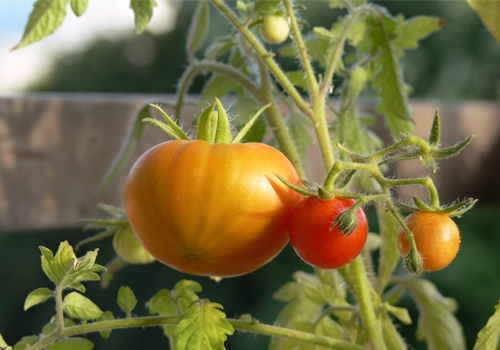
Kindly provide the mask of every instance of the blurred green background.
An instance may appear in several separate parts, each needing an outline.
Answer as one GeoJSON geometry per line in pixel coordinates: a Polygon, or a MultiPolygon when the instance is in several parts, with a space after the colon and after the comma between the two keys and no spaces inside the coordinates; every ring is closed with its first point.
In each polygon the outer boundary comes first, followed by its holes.
{"type": "MultiPolygon", "coordinates": [[[[469,99],[498,100],[500,96],[500,47],[465,1],[377,1],[393,14],[402,13],[407,17],[423,14],[443,17],[450,23],[440,31],[424,40],[418,50],[408,52],[403,61],[406,81],[414,88],[413,97],[428,99],[464,100],[469,99]]],[[[186,62],[184,48],[186,32],[196,1],[184,1],[179,10],[176,29],[158,36],[148,33],[116,41],[100,40],[83,52],[60,57],[45,79],[33,85],[29,91],[144,93],[173,93],[186,62]],[[141,61],[133,58],[135,53],[149,56],[141,61]]],[[[285,250],[271,263],[252,274],[216,282],[183,274],[157,263],[146,266],[131,266],[119,273],[106,291],[101,290],[98,283],[87,283],[87,296],[103,307],[111,307],[114,314],[122,315],[115,301],[119,286],[130,285],[139,300],[135,313],[141,315],[146,313],[145,302],[161,288],[172,288],[177,281],[184,278],[200,281],[204,288],[201,296],[223,304],[227,315],[234,318],[248,312],[263,322],[272,324],[283,304],[272,299],[272,293],[291,278],[293,271],[300,269],[311,272],[311,268],[298,258],[288,245],[285,250]]],[[[500,238],[499,207],[496,199],[490,196],[488,201],[483,201],[472,211],[457,221],[462,233],[462,244],[458,257],[447,269],[425,275],[436,284],[444,295],[456,298],[460,305],[457,315],[464,328],[469,349],[473,346],[477,332],[483,327],[500,298],[500,238]]],[[[88,235],[78,230],[54,230],[41,232],[0,232],[0,331],[10,345],[25,335],[36,334],[55,312],[51,301],[22,312],[25,296],[36,287],[53,287],[41,270],[38,246],[42,245],[56,251],[60,241],[68,240],[72,245],[88,235]]],[[[159,328],[114,331],[108,341],[95,334],[88,335],[98,349],[165,349],[168,343],[159,328]]],[[[307,1],[306,20],[317,25],[328,26],[340,12],[328,8],[325,2],[307,1]]],[[[268,337],[238,333],[228,338],[227,349],[264,349],[269,341],[268,337]]],[[[404,298],[402,304],[410,309],[414,322],[414,326],[401,326],[401,331],[414,349],[425,349],[425,344],[417,342],[414,337],[417,314],[415,307],[409,298],[404,298]]],[[[230,27],[213,8],[210,36],[220,35],[230,27]]],[[[113,256],[110,240],[100,244],[99,263],[106,264],[113,256]]],[[[376,216],[369,212],[371,230],[376,231],[376,216]]],[[[196,81],[190,92],[199,92],[203,77],[196,81]]]]}

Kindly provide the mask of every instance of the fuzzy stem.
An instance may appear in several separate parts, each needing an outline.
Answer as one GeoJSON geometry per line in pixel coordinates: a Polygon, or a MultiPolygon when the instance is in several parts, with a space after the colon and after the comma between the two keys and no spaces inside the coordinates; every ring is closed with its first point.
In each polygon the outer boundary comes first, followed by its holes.
{"type": "Polygon", "coordinates": [[[238,18],[225,4],[223,0],[210,0],[214,5],[238,30],[255,50],[257,53],[264,61],[272,73],[301,111],[306,115],[312,118],[313,112],[310,105],[304,100],[294,86],[286,76],[285,74],[267,51],[251,31],[238,18]]]}
{"type": "Polygon", "coordinates": [[[57,324],[57,328],[55,332],[58,334],[62,334],[64,331],[64,308],[62,296],[62,287],[61,289],[59,285],[56,288],[56,312],[57,324]]]}
{"type": "MultiPolygon", "coordinates": [[[[28,350],[41,350],[50,344],[62,338],[87,333],[123,328],[168,325],[178,324],[180,316],[150,316],[148,317],[138,317],[90,323],[65,328],[61,334],[54,332],[42,338],[28,350]]],[[[344,350],[367,350],[363,346],[340,340],[305,332],[269,325],[263,324],[253,321],[246,321],[234,319],[226,319],[237,330],[245,331],[272,336],[277,336],[335,349],[344,350]]]]}
{"type": "Polygon", "coordinates": [[[274,134],[283,152],[292,163],[294,166],[300,178],[306,178],[306,175],[301,163],[299,156],[278,107],[275,102],[272,91],[272,84],[268,72],[267,67],[263,61],[257,57],[257,61],[259,68],[261,83],[261,104],[271,104],[266,112],[266,116],[274,134]]]}
{"type": "Polygon", "coordinates": [[[284,0],[284,4],[288,15],[290,19],[291,26],[293,31],[295,40],[298,48],[301,59],[308,81],[310,90],[312,95],[318,95],[318,85],[309,57],[307,53],[307,49],[305,45],[293,10],[292,5],[290,0],[284,0]]]}
{"type": "Polygon", "coordinates": [[[386,347],[384,342],[380,325],[377,319],[370,294],[369,283],[361,256],[359,256],[350,263],[350,271],[353,278],[353,282],[356,296],[359,304],[362,316],[363,324],[366,334],[366,340],[377,350],[384,350],[386,347]]]}

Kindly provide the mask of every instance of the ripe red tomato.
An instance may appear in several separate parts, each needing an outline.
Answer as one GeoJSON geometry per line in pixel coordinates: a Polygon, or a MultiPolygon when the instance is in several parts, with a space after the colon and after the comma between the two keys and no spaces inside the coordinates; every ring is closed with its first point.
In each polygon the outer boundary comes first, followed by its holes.
{"type": "Polygon", "coordinates": [[[349,236],[345,236],[338,231],[338,224],[330,231],[331,225],[341,213],[349,209],[356,201],[349,199],[335,198],[331,200],[324,201],[316,197],[307,197],[300,202],[293,211],[292,217],[289,228],[290,239],[293,246],[298,255],[307,263],[316,267],[326,269],[333,269],[346,265],[357,257],[362,250],[366,242],[368,233],[368,226],[365,214],[361,208],[357,211],[358,223],[357,227],[349,236]]]}
{"type": "MultiPolygon", "coordinates": [[[[415,212],[408,216],[404,221],[413,234],[417,248],[423,260],[423,265],[422,269],[425,271],[433,271],[441,269],[450,264],[457,254],[459,249],[460,241],[460,236],[458,228],[454,221],[445,214],[430,212],[415,212]]],[[[398,236],[398,245],[401,256],[405,258],[410,250],[410,244],[404,229],[400,228],[398,236]]]]}
{"type": "Polygon", "coordinates": [[[143,245],[155,258],[173,268],[189,274],[227,277],[245,274],[255,270],[268,262],[281,251],[288,241],[287,224],[293,209],[302,196],[282,183],[273,173],[278,173],[293,184],[300,185],[300,179],[290,161],[277,150],[264,144],[255,143],[231,144],[211,144],[204,141],[185,141],[177,140],[163,143],[152,148],[140,157],[131,170],[127,180],[125,193],[126,209],[131,226],[143,245]]]}

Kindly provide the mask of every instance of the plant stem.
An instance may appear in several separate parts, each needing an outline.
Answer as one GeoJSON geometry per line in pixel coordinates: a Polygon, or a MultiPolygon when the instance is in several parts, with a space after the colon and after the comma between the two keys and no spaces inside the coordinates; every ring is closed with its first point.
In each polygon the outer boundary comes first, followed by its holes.
{"type": "Polygon", "coordinates": [[[272,73],[301,111],[306,115],[312,118],[313,112],[310,105],[305,101],[303,99],[300,94],[289,80],[281,69],[272,57],[272,54],[268,53],[252,32],[251,32],[225,4],[223,0],[210,0],[214,5],[238,30],[255,50],[257,53],[264,61],[272,73]]]}
{"type": "Polygon", "coordinates": [[[318,85],[311,63],[307,53],[307,49],[304,44],[302,36],[293,10],[292,5],[290,0],[284,0],[284,4],[288,15],[290,19],[291,26],[293,31],[295,40],[298,48],[301,59],[308,81],[311,94],[313,96],[318,94],[318,85]]]}
{"type": "Polygon", "coordinates": [[[286,125],[282,117],[278,107],[274,99],[272,91],[272,84],[268,72],[267,67],[263,61],[259,58],[257,58],[259,68],[261,83],[261,103],[265,105],[271,103],[270,107],[265,112],[269,123],[276,138],[283,152],[292,163],[294,166],[300,178],[306,178],[305,172],[294,144],[289,133],[286,125]]]}
{"type": "MultiPolygon", "coordinates": [[[[180,320],[180,316],[151,316],[147,317],[138,317],[90,323],[65,328],[61,335],[56,331],[42,338],[28,350],[41,350],[50,344],[62,338],[81,334],[121,328],[142,327],[148,326],[171,325],[177,324],[180,320]]],[[[363,346],[340,340],[305,332],[275,326],[263,324],[253,321],[246,321],[234,319],[227,319],[230,324],[237,330],[246,331],[265,335],[282,337],[339,350],[367,350],[363,346]]]]}
{"type": "Polygon", "coordinates": [[[57,326],[56,333],[61,335],[64,331],[64,308],[62,296],[62,287],[61,289],[59,285],[56,288],[56,308],[57,326]]]}
{"type": "Polygon", "coordinates": [[[359,256],[350,263],[350,270],[353,280],[356,295],[360,308],[362,316],[363,324],[366,334],[366,340],[377,350],[384,350],[386,347],[384,342],[380,325],[376,317],[375,312],[370,294],[369,283],[361,256],[359,256]]]}

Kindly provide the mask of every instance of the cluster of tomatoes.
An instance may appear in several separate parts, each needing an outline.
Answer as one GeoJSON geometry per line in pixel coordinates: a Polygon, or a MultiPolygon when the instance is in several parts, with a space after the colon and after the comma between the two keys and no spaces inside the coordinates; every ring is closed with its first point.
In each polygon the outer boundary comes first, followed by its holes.
{"type": "MultiPolygon", "coordinates": [[[[349,209],[356,202],[351,199],[338,198],[323,200],[313,196],[305,198],[278,179],[276,173],[291,184],[300,185],[300,179],[293,166],[283,154],[268,145],[257,143],[211,143],[201,140],[190,141],[176,140],[157,145],[140,157],[131,170],[126,185],[126,209],[131,226],[142,244],[155,258],[169,266],[189,274],[227,277],[241,275],[254,271],[274,258],[290,240],[297,253],[304,261],[319,268],[332,269],[346,265],[358,256],[364,247],[368,233],[367,219],[362,209],[358,208],[356,229],[348,235],[331,225],[341,213],[349,209]]],[[[413,233],[418,250],[423,259],[423,270],[436,270],[448,265],[457,253],[460,241],[457,226],[446,214],[427,212],[416,212],[407,217],[406,224],[413,233]]],[[[405,257],[410,250],[405,231],[401,230],[398,238],[401,255],[405,257]]]]}

